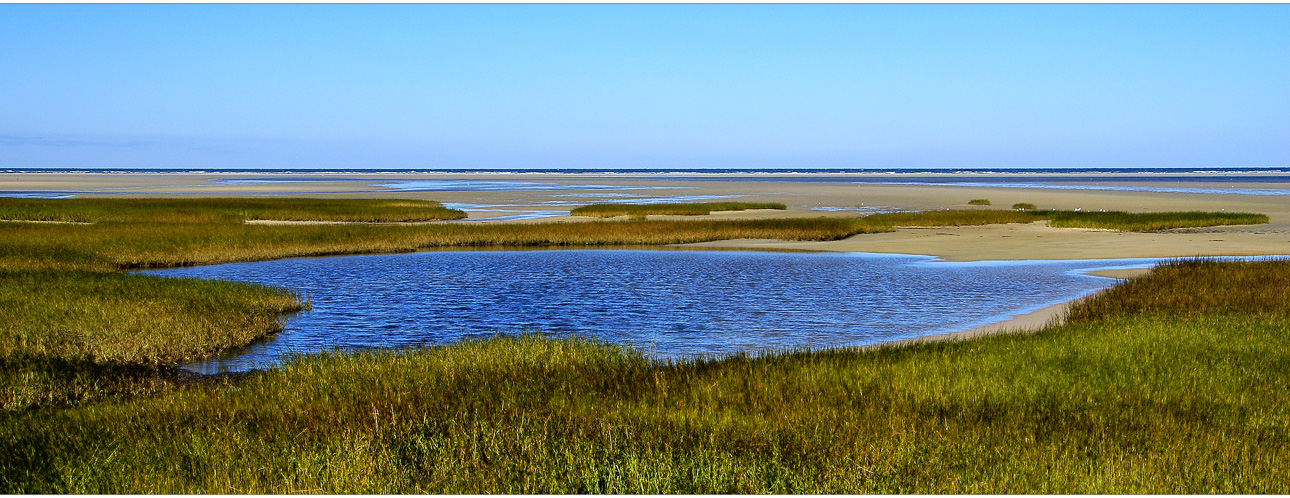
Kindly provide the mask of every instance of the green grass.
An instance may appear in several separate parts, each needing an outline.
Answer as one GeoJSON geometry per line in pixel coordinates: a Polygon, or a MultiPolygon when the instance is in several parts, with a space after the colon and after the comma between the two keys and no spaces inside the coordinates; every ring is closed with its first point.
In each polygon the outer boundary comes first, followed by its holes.
{"type": "Polygon", "coordinates": [[[621,216],[628,216],[636,218],[643,218],[649,215],[707,215],[714,211],[741,211],[755,209],[785,210],[786,206],[781,203],[756,203],[717,202],[713,203],[671,203],[638,205],[616,204],[595,204],[576,208],[571,211],[571,215],[607,218],[621,216]]]}
{"type": "Polygon", "coordinates": [[[759,238],[793,240],[835,240],[859,233],[888,231],[892,228],[839,218],[668,221],[663,220],[533,224],[442,224],[403,226],[393,225],[307,225],[269,226],[238,223],[149,223],[101,222],[88,225],[11,224],[0,229],[0,268],[21,269],[84,269],[106,271],[119,269],[167,267],[305,256],[405,252],[438,247],[532,247],[656,245],[742,238],[759,238]]]}
{"type": "Polygon", "coordinates": [[[987,199],[973,199],[968,201],[968,205],[985,206],[990,206],[992,202],[987,199]]]}
{"type": "Polygon", "coordinates": [[[1129,213],[1119,212],[1093,212],[1053,211],[1043,215],[1051,221],[1049,226],[1061,228],[1090,228],[1145,232],[1159,231],[1175,229],[1229,225],[1249,225],[1270,223],[1266,215],[1250,213],[1198,212],[1129,213]]]}
{"type": "Polygon", "coordinates": [[[146,198],[108,199],[104,198],[38,199],[0,198],[0,220],[47,221],[81,223],[117,222],[148,223],[234,223],[252,220],[370,222],[412,222],[461,219],[467,216],[463,211],[448,209],[436,202],[404,199],[326,199],[304,198],[146,198]]]}
{"type": "Polygon", "coordinates": [[[988,210],[974,209],[972,210],[949,210],[876,214],[862,218],[869,223],[880,226],[909,227],[945,227],[1016,223],[1027,223],[1039,221],[1041,217],[1029,212],[998,210],[988,210]]]}
{"type": "Polygon", "coordinates": [[[1077,307],[1069,323],[1036,333],[866,350],[807,351],[672,363],[653,362],[638,353],[579,339],[499,338],[418,350],[313,355],[299,358],[280,369],[64,409],[25,410],[0,415],[0,491],[14,493],[219,493],[223,492],[446,493],[632,492],[637,493],[1280,493],[1290,488],[1290,350],[1290,262],[1189,262],[1166,266],[1077,307]]]}
{"type": "Polygon", "coordinates": [[[1016,203],[1012,205],[1012,209],[1017,210],[1033,210],[1037,209],[1036,205],[1029,203],[1016,203]]]}
{"type": "Polygon", "coordinates": [[[303,309],[298,297],[287,291],[253,284],[79,271],[0,271],[0,370],[0,404],[6,411],[36,406],[78,403],[107,396],[150,391],[165,383],[163,365],[209,356],[230,348],[240,347],[281,330],[278,315],[303,309]]]}

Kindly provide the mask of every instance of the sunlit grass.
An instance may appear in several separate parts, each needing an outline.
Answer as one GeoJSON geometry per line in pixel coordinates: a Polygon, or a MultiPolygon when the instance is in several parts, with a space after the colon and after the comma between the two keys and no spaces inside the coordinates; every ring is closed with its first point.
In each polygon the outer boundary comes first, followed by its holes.
{"type": "Polygon", "coordinates": [[[442,224],[403,226],[381,225],[305,225],[269,226],[238,223],[172,223],[162,224],[106,222],[82,225],[14,224],[0,231],[0,268],[84,269],[101,270],[166,267],[306,256],[405,252],[438,247],[530,247],[660,245],[743,238],[794,240],[835,240],[859,233],[890,231],[890,227],[842,218],[797,218],[793,219],[604,221],[581,223],[505,224],[442,224]]]}
{"type": "Polygon", "coordinates": [[[781,203],[756,203],[717,202],[713,203],[670,203],[635,205],[621,204],[595,204],[572,209],[571,214],[577,216],[585,216],[606,218],[621,216],[628,216],[638,218],[643,218],[649,215],[707,215],[714,211],[741,211],[753,209],[762,209],[785,210],[786,206],[781,203]]]}
{"type": "Polygon", "coordinates": [[[1012,205],[1012,209],[1017,210],[1033,210],[1037,209],[1036,205],[1031,203],[1016,203],[1012,205]]]}
{"type": "Polygon", "coordinates": [[[973,199],[968,201],[968,205],[985,206],[989,206],[993,203],[987,199],[973,199]]]}
{"type": "Polygon", "coordinates": [[[1033,213],[1017,211],[972,209],[970,210],[950,210],[894,213],[877,214],[868,216],[862,219],[869,223],[880,226],[911,227],[925,227],[932,226],[945,227],[1034,222],[1043,219],[1033,213]]]}
{"type": "Polygon", "coordinates": [[[1117,212],[1090,212],[1056,211],[1044,216],[1051,220],[1050,226],[1061,228],[1091,228],[1146,232],[1185,228],[1231,225],[1249,225],[1270,223],[1266,215],[1250,213],[1198,212],[1131,213],[1117,212]]]}
{"type": "Polygon", "coordinates": [[[0,271],[0,366],[0,406],[8,410],[40,405],[79,402],[108,395],[149,389],[158,373],[154,367],[214,354],[226,349],[240,347],[280,330],[279,315],[303,309],[298,297],[288,291],[252,284],[79,271],[0,271]]]}
{"type": "Polygon", "coordinates": [[[333,199],[299,198],[135,198],[110,199],[100,198],[44,199],[0,198],[0,220],[46,221],[91,223],[102,222],[163,223],[232,223],[253,220],[376,222],[405,222],[461,219],[467,217],[465,212],[445,208],[437,202],[405,199],[333,199]]]}
{"type": "Polygon", "coordinates": [[[1290,262],[1188,263],[1169,265],[1088,302],[1071,322],[1036,333],[863,350],[806,351],[671,363],[656,363],[636,352],[578,339],[500,338],[418,350],[323,354],[298,358],[280,369],[74,408],[15,412],[4,415],[0,446],[0,491],[25,493],[124,492],[541,493],[545,492],[730,493],[1278,493],[1290,486],[1290,405],[1284,402],[1290,379],[1290,299],[1290,262]]]}

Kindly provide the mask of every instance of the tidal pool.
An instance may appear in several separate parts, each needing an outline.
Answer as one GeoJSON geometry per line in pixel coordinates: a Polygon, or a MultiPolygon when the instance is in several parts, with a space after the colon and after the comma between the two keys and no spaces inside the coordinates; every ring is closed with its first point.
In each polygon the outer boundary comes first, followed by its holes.
{"type": "Polygon", "coordinates": [[[965,330],[1089,294],[1116,284],[1114,279],[1083,275],[1087,269],[1149,267],[1156,259],[950,263],[923,256],[858,253],[798,253],[674,250],[583,250],[459,251],[291,259],[139,272],[156,275],[256,282],[293,289],[310,299],[313,309],[287,318],[283,332],[249,347],[186,368],[207,373],[269,367],[288,355],[339,348],[404,347],[450,343],[469,337],[526,332],[584,336],[641,348],[661,358],[873,344],[924,335],[965,330]]]}

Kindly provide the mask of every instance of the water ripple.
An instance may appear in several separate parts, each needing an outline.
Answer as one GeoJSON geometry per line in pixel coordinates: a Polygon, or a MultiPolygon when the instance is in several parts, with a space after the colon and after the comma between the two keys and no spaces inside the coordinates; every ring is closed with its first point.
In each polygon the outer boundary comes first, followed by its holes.
{"type": "Polygon", "coordinates": [[[290,288],[310,297],[314,309],[287,319],[285,332],[219,359],[187,366],[200,371],[243,370],[277,363],[285,354],[339,348],[401,347],[444,343],[486,334],[534,332],[583,335],[651,350],[662,358],[790,348],[860,345],[966,329],[1085,295],[1113,284],[1114,280],[1085,276],[1075,270],[1108,266],[1150,265],[1154,260],[945,263],[927,257],[906,255],[624,250],[552,250],[548,251],[468,251],[289,259],[143,272],[161,275],[249,281],[290,288]]]}

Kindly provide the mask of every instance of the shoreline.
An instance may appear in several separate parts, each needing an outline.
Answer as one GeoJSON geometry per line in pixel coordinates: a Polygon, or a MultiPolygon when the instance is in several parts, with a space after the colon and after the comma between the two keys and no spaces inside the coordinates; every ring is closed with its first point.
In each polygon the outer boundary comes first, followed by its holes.
{"type": "MultiPolygon", "coordinates": [[[[1030,333],[1064,323],[1065,313],[1069,308],[1082,301],[1094,298],[1106,291],[1100,290],[1086,296],[1055,304],[1049,305],[1027,313],[1012,315],[1003,320],[960,331],[928,335],[869,345],[864,348],[883,347],[932,342],[966,340],[990,335],[1030,333]]],[[[1096,270],[1082,273],[1088,275],[1125,280],[1150,273],[1151,268],[1140,268],[1138,269],[1096,270]]]]}

